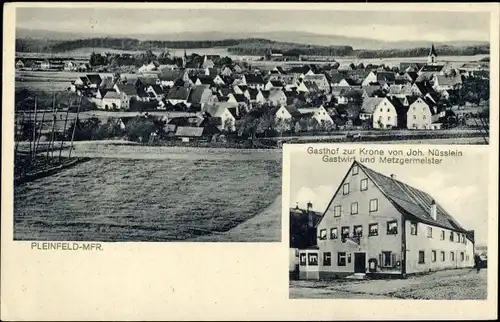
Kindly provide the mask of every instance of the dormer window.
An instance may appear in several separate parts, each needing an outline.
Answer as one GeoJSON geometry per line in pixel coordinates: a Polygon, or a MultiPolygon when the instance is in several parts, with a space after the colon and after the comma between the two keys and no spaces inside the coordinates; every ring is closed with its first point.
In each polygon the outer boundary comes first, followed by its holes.
{"type": "Polygon", "coordinates": [[[355,175],[357,175],[359,172],[359,168],[356,164],[355,166],[354,164],[352,174],[355,175]]]}

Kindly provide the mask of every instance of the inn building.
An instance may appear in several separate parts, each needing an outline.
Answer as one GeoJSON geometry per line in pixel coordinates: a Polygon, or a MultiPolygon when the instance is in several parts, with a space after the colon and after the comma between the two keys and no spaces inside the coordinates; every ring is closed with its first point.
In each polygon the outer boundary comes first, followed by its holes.
{"type": "Polygon", "coordinates": [[[387,176],[377,172],[356,161],[354,161],[333,196],[326,210],[316,226],[317,238],[317,246],[299,250],[299,278],[315,279],[348,277],[361,279],[368,275],[401,277],[412,274],[439,270],[472,267],[474,263],[474,238],[473,231],[467,231],[429,194],[400,181],[393,176],[387,176]]]}

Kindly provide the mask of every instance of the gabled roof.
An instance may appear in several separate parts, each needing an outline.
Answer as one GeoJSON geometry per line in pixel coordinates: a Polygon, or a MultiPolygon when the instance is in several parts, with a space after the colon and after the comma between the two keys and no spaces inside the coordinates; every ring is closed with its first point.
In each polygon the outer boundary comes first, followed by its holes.
{"type": "Polygon", "coordinates": [[[122,98],[120,94],[115,91],[111,91],[111,89],[109,92],[108,90],[103,98],[106,99],[120,99],[122,98]]]}
{"type": "Polygon", "coordinates": [[[267,99],[268,99],[270,95],[270,91],[268,90],[262,90],[260,91],[264,98],[267,99]]]}
{"type": "Polygon", "coordinates": [[[156,85],[150,85],[150,86],[156,94],[161,94],[163,93],[163,89],[160,85],[154,84],[156,85]]]}
{"type": "Polygon", "coordinates": [[[422,222],[434,225],[455,231],[466,233],[466,230],[440,205],[436,201],[437,215],[436,221],[433,219],[430,212],[431,204],[435,199],[429,194],[400,181],[377,172],[356,161],[355,162],[377,186],[393,205],[404,215],[422,222]]]}
{"type": "Polygon", "coordinates": [[[436,56],[437,58],[437,55],[434,45],[432,44],[429,54],[429,56],[436,56]]]}
{"type": "Polygon", "coordinates": [[[194,127],[178,126],[176,131],[175,136],[180,137],[201,137],[203,133],[204,128],[202,127],[194,127]]]}
{"type": "Polygon", "coordinates": [[[144,86],[155,85],[157,82],[157,77],[153,77],[150,76],[146,77],[138,77],[136,82],[138,82],[144,85],[144,86]]]}
{"type": "Polygon", "coordinates": [[[401,101],[401,100],[396,97],[386,97],[386,98],[394,107],[395,108],[398,115],[406,114],[407,112],[407,107],[405,107],[401,101]]]}
{"type": "Polygon", "coordinates": [[[102,80],[99,74],[86,74],[87,78],[91,84],[94,84],[98,86],[101,84],[102,80]]]}
{"type": "Polygon", "coordinates": [[[205,91],[209,91],[211,90],[204,86],[195,86],[190,92],[189,99],[188,97],[188,102],[193,103],[201,103],[201,100],[205,91]]]}
{"type": "Polygon", "coordinates": [[[424,65],[420,70],[420,72],[440,72],[444,67],[444,65],[424,65]]]}
{"type": "Polygon", "coordinates": [[[214,81],[214,79],[212,77],[208,76],[198,76],[197,78],[200,82],[202,84],[208,85],[212,85],[214,81]]]}
{"type": "Polygon", "coordinates": [[[292,116],[293,117],[300,117],[301,113],[300,112],[296,107],[295,105],[289,105],[285,106],[285,108],[292,116]]]}
{"type": "Polygon", "coordinates": [[[395,73],[393,72],[389,72],[383,71],[385,72],[379,71],[377,71],[373,73],[375,73],[377,77],[377,82],[381,84],[384,84],[388,82],[394,82],[395,80],[395,73]]]}
{"type": "Polygon", "coordinates": [[[242,103],[246,101],[246,97],[242,94],[233,94],[233,96],[238,103],[242,103]]]}
{"type": "Polygon", "coordinates": [[[167,95],[167,99],[183,100],[187,100],[189,96],[190,90],[190,88],[186,87],[175,87],[171,88],[167,95]]]}
{"type": "Polygon", "coordinates": [[[458,75],[454,77],[448,77],[444,75],[435,75],[435,81],[437,81],[440,86],[446,86],[444,85],[454,86],[460,84],[462,84],[462,79],[460,75],[458,75]]]}
{"type": "MultiPolygon", "coordinates": [[[[357,165],[377,187],[389,201],[406,219],[424,223],[464,233],[468,232],[429,194],[393,178],[387,176],[375,171],[356,161],[354,161],[346,174],[350,173],[353,166],[357,165]],[[431,215],[431,205],[433,201],[436,205],[437,215],[435,221],[431,215]]],[[[341,188],[341,183],[327,207],[324,214],[330,209],[333,201],[341,188]]]]}
{"type": "Polygon", "coordinates": [[[384,98],[378,97],[368,97],[363,100],[362,108],[361,106],[361,112],[364,113],[373,114],[373,113],[375,109],[380,103],[384,98]]]}
{"type": "Polygon", "coordinates": [[[260,90],[256,89],[249,88],[248,91],[250,95],[250,98],[253,100],[255,100],[259,92],[259,91],[260,90]]]}
{"type": "Polygon", "coordinates": [[[208,107],[207,110],[208,114],[213,117],[220,117],[224,112],[230,108],[234,107],[235,106],[229,103],[219,103],[208,107]]]}
{"type": "Polygon", "coordinates": [[[136,87],[132,84],[117,84],[117,86],[120,92],[123,92],[129,96],[132,96],[137,95],[137,91],[136,87]]]}
{"type": "Polygon", "coordinates": [[[172,82],[182,77],[184,71],[178,70],[163,69],[159,75],[159,79],[162,81],[172,81],[172,82]]]}
{"type": "Polygon", "coordinates": [[[281,81],[275,80],[271,80],[268,82],[270,82],[272,86],[277,87],[283,87],[283,85],[281,81]]]}
{"type": "Polygon", "coordinates": [[[245,76],[246,83],[249,84],[263,84],[265,83],[263,78],[261,75],[247,74],[245,76]]]}

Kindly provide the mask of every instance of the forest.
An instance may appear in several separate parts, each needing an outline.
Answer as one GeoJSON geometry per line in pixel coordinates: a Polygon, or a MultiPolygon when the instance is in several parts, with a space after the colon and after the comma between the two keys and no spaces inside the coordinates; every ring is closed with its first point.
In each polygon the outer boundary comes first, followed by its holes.
{"type": "MultiPolygon", "coordinates": [[[[293,55],[312,55],[367,58],[416,57],[423,57],[428,55],[429,48],[396,49],[390,50],[365,50],[361,49],[355,50],[350,46],[321,46],[274,41],[266,39],[255,38],[241,39],[232,39],[212,41],[142,41],[130,38],[107,38],[100,38],[80,39],[68,41],[58,41],[34,39],[16,39],[16,52],[58,53],[87,47],[106,48],[120,50],[138,51],[175,49],[180,48],[188,49],[193,48],[206,48],[223,47],[235,55],[251,55],[264,56],[270,49],[281,50],[293,55]]],[[[455,56],[485,54],[490,54],[490,45],[483,45],[479,46],[441,46],[436,48],[440,56],[455,56]]]]}

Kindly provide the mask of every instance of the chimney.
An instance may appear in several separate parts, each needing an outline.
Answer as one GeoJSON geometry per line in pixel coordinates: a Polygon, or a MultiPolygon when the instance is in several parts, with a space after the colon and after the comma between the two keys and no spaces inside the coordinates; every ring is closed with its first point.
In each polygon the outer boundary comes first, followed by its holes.
{"type": "Polygon", "coordinates": [[[313,217],[311,209],[312,207],[312,203],[308,201],[307,206],[308,221],[308,225],[311,229],[314,226],[313,217]]]}
{"type": "Polygon", "coordinates": [[[393,179],[394,179],[397,177],[393,174],[392,174],[389,176],[393,179]]]}
{"type": "Polygon", "coordinates": [[[430,211],[432,219],[435,220],[437,219],[437,208],[436,204],[434,200],[432,200],[430,208],[430,211]]]}

